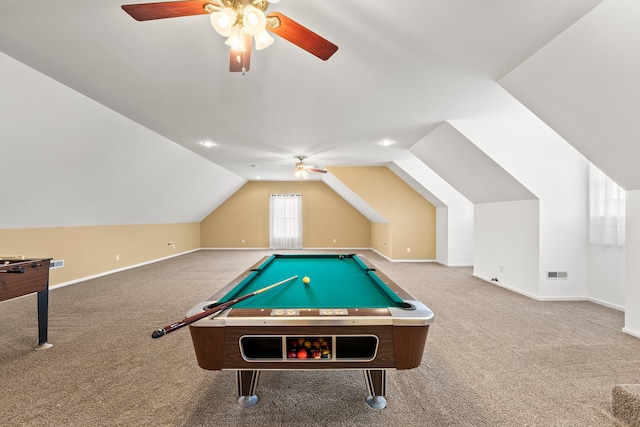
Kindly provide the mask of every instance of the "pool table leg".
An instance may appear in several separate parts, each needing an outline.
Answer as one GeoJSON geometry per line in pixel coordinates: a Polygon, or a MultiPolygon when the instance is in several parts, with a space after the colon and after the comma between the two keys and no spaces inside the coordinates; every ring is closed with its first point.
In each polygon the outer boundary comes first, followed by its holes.
{"type": "Polygon", "coordinates": [[[258,396],[255,394],[259,378],[260,371],[256,370],[238,370],[236,373],[236,379],[238,391],[238,405],[243,408],[247,408],[253,406],[258,403],[258,396]]]}
{"type": "Polygon", "coordinates": [[[381,409],[386,407],[387,402],[385,397],[386,389],[386,370],[364,370],[365,377],[369,394],[369,395],[365,400],[369,406],[375,409],[381,409]]]}

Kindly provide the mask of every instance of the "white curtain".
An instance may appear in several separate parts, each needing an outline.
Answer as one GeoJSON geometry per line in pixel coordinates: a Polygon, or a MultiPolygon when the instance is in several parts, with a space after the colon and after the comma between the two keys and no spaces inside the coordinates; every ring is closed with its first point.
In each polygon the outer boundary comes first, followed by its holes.
{"type": "Polygon", "coordinates": [[[625,246],[625,191],[621,188],[600,170],[591,163],[589,168],[590,182],[590,203],[589,216],[590,221],[589,238],[591,244],[610,245],[625,246]]]}
{"type": "Polygon", "coordinates": [[[277,249],[298,249],[302,248],[302,218],[301,214],[302,206],[302,196],[298,194],[272,194],[270,197],[270,248],[277,249]]]}

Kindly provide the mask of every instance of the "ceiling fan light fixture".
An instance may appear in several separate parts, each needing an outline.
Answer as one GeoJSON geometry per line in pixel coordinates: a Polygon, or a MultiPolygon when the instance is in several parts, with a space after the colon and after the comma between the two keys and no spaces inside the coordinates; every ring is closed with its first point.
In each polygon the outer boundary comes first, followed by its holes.
{"type": "Polygon", "coordinates": [[[229,39],[227,44],[241,46],[236,41],[238,37],[233,37],[234,27],[238,26],[244,28],[243,32],[245,48],[238,50],[244,54],[241,67],[237,66],[237,51],[232,49],[229,56],[229,72],[249,71],[251,53],[254,37],[259,49],[264,49],[272,43],[273,39],[263,33],[267,29],[300,48],[324,61],[328,60],[338,49],[336,45],[290,18],[279,12],[272,12],[265,14],[271,3],[279,3],[279,0],[172,0],[149,3],[122,5],[122,9],[134,19],[138,21],[146,21],[160,19],[209,14],[210,21],[215,30],[224,37],[229,39]]]}
{"type": "Polygon", "coordinates": [[[239,25],[234,25],[228,38],[224,43],[232,48],[231,49],[238,51],[245,51],[244,32],[243,28],[239,25]]]}
{"type": "Polygon", "coordinates": [[[231,31],[237,20],[237,14],[235,10],[229,7],[225,7],[219,11],[214,12],[210,14],[211,23],[215,30],[222,36],[227,37],[230,35],[231,31]]]}
{"type": "Polygon", "coordinates": [[[255,43],[256,50],[260,50],[265,48],[269,46],[274,42],[274,38],[265,30],[262,31],[254,35],[255,43]]]}
{"type": "Polygon", "coordinates": [[[244,7],[242,14],[243,14],[243,26],[248,34],[254,35],[260,32],[265,30],[266,24],[266,17],[264,13],[259,9],[252,5],[248,5],[244,7]]]}

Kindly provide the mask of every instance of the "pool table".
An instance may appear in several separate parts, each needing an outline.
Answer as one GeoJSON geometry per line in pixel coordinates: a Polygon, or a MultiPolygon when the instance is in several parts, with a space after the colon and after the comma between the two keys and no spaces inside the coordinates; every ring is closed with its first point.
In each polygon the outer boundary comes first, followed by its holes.
{"type": "Polygon", "coordinates": [[[413,369],[421,364],[428,331],[434,316],[431,310],[399,287],[362,255],[348,254],[277,254],[263,258],[214,295],[193,307],[186,316],[193,316],[210,308],[212,304],[228,302],[290,278],[294,278],[269,290],[244,299],[218,314],[206,317],[189,325],[196,357],[200,367],[210,370],[235,370],[238,389],[238,405],[248,407],[257,403],[256,388],[261,370],[363,369],[369,395],[365,400],[373,409],[386,407],[385,389],[386,369],[413,369]],[[308,284],[303,283],[303,277],[311,278],[308,284]]]}

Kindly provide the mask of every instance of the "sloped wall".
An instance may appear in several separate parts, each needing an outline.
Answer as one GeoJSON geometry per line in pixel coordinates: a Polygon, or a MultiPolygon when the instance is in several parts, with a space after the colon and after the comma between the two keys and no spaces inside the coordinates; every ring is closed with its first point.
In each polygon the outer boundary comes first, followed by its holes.
{"type": "MultiPolygon", "coordinates": [[[[380,165],[380,167],[330,167],[329,170],[364,200],[389,220],[387,248],[383,253],[393,259],[436,260],[436,208],[388,168],[380,165]]],[[[371,242],[371,247],[379,251],[381,247],[379,239],[371,242]]]]}
{"type": "Polygon", "coordinates": [[[136,123],[83,95],[0,53],[0,142],[2,162],[0,169],[0,182],[12,185],[0,212],[0,229],[15,228],[91,226],[138,224],[157,224],[199,222],[244,183],[244,179],[136,123]]]}

